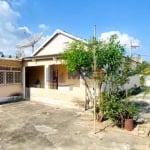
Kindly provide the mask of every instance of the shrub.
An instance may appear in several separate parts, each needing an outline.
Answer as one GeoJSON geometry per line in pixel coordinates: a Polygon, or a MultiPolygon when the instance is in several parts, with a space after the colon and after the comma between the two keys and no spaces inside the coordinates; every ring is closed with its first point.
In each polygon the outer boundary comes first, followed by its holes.
{"type": "Polygon", "coordinates": [[[106,93],[104,96],[104,100],[102,104],[98,107],[104,112],[105,117],[113,121],[115,125],[120,126],[118,127],[123,127],[124,125],[124,120],[127,119],[132,118],[138,113],[139,109],[134,103],[129,102],[126,100],[120,100],[117,95],[109,95],[109,97],[106,93]]]}

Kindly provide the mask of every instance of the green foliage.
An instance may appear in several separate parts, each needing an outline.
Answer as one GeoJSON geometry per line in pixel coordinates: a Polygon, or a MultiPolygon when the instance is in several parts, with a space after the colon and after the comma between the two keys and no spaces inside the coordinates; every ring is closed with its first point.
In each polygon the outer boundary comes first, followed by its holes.
{"type": "MultiPolygon", "coordinates": [[[[96,41],[96,39],[92,39],[90,40],[86,43],[79,41],[72,42],[62,55],[65,64],[68,68],[68,70],[73,71],[78,71],[83,78],[83,75],[87,75],[93,71],[94,70],[95,72],[96,79],[98,74],[96,71],[99,70],[103,70],[103,78],[102,80],[98,80],[98,82],[105,82],[105,86],[103,95],[101,103],[99,107],[101,111],[103,111],[106,117],[113,120],[117,125],[121,125],[123,121],[126,117],[129,118],[136,114],[136,109],[134,105],[132,103],[131,105],[126,103],[127,102],[120,100],[122,99],[119,94],[119,91],[123,84],[124,84],[128,81],[128,77],[133,74],[131,60],[129,57],[124,57],[125,50],[123,46],[117,41],[117,35],[112,35],[108,42],[100,41],[96,41]],[[94,60],[96,60],[96,69],[95,71],[94,68],[94,60]]],[[[86,86],[88,87],[87,83],[85,82],[86,86]]]]}
{"type": "Polygon", "coordinates": [[[100,106],[100,111],[101,109],[104,113],[105,117],[111,120],[117,125],[119,125],[117,126],[121,125],[121,120],[120,122],[121,118],[120,120],[120,115],[119,113],[123,111],[124,108],[121,102],[118,98],[117,96],[113,95],[109,96],[108,93],[105,92],[103,99],[103,103],[101,104],[100,104],[99,108],[100,106]]]}
{"type": "Polygon", "coordinates": [[[144,61],[142,63],[137,65],[135,72],[135,73],[140,74],[146,75],[150,75],[150,64],[148,62],[144,61]]]}
{"type": "Polygon", "coordinates": [[[124,108],[125,106],[124,111],[124,118],[127,119],[131,119],[139,112],[140,108],[133,103],[135,102],[131,102],[125,101],[125,103],[124,108]]]}
{"type": "Polygon", "coordinates": [[[146,88],[144,91],[144,95],[149,94],[150,94],[150,88],[146,88]]]}
{"type": "Polygon", "coordinates": [[[98,47],[96,51],[97,67],[100,68],[102,68],[104,71],[104,76],[103,80],[106,84],[106,90],[110,90],[109,91],[110,94],[117,91],[118,89],[119,88],[128,81],[129,74],[131,71],[131,59],[128,57],[124,57],[125,48],[118,42],[117,41],[117,36],[115,35],[113,35],[107,43],[105,42],[100,42],[98,45],[99,49],[98,47]],[[109,89],[107,88],[108,86],[109,88],[109,89]]]}
{"type": "Polygon", "coordinates": [[[145,82],[145,78],[142,74],[142,76],[140,76],[140,82],[141,86],[144,86],[145,82]]]}
{"type": "Polygon", "coordinates": [[[75,41],[73,42],[69,45],[69,46],[64,52],[63,54],[62,52],[62,56],[64,60],[65,65],[67,66],[69,71],[75,72],[76,71],[83,72],[87,73],[92,71],[92,67],[93,63],[92,65],[93,60],[91,51],[88,51],[86,47],[86,44],[80,41],[75,41]]]}
{"type": "Polygon", "coordinates": [[[132,118],[138,113],[139,109],[134,103],[129,102],[125,100],[120,100],[118,96],[118,94],[113,95],[109,96],[110,95],[106,92],[103,92],[104,96],[103,99],[104,97],[103,103],[99,106],[100,110],[104,111],[106,118],[111,119],[114,123],[115,124],[119,126],[122,126],[123,127],[124,120],[127,119],[132,118]]]}
{"type": "Polygon", "coordinates": [[[97,66],[98,68],[102,68],[106,69],[107,73],[108,73],[112,74],[111,73],[116,71],[116,69],[120,66],[120,62],[122,59],[122,57],[124,53],[124,47],[119,44],[121,43],[117,42],[116,41],[117,37],[118,36],[114,35],[109,39],[108,43],[104,42],[104,41],[99,44],[98,43],[98,47],[96,51],[97,62],[97,66]]]}

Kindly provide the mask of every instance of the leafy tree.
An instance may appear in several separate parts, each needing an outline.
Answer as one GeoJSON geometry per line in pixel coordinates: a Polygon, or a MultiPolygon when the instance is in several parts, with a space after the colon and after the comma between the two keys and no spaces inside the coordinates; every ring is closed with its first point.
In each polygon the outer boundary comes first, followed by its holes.
{"type": "MultiPolygon", "coordinates": [[[[102,68],[104,71],[105,72],[104,77],[104,81],[109,89],[109,93],[111,94],[116,87],[114,86],[119,86],[116,83],[118,79],[119,81],[118,74],[119,76],[119,71],[123,71],[121,70],[122,60],[123,62],[124,47],[119,44],[121,43],[117,42],[116,43],[117,36],[115,35],[113,35],[106,44],[106,42],[101,42],[100,48],[98,48],[96,52],[97,66],[98,68],[102,68]],[[116,75],[117,73],[117,77],[116,75]]],[[[122,76],[121,74],[120,77],[122,76]]]]}
{"type": "Polygon", "coordinates": [[[92,67],[92,62],[91,64],[92,60],[93,60],[91,51],[88,51],[86,47],[86,44],[84,42],[80,41],[75,41],[71,43],[67,49],[66,49],[62,55],[65,61],[65,63],[70,71],[74,72],[75,71],[79,71],[81,74],[85,73],[89,73],[87,72],[91,71],[92,67]]]}
{"type": "Polygon", "coordinates": [[[62,56],[64,60],[64,63],[67,67],[69,71],[73,72],[78,71],[78,72],[81,76],[85,83],[85,85],[87,88],[89,95],[90,98],[92,98],[92,94],[90,90],[89,91],[89,86],[86,80],[85,76],[88,76],[89,73],[92,72],[93,60],[92,55],[92,51],[87,50],[87,43],[80,41],[75,41],[73,42],[72,42],[64,52],[63,54],[62,52],[62,56]]]}
{"type": "Polygon", "coordinates": [[[137,67],[135,71],[135,73],[140,74],[146,75],[150,74],[150,64],[148,62],[144,61],[142,63],[137,65],[137,67]]]}
{"type": "MultiPolygon", "coordinates": [[[[98,41],[95,39],[91,39],[87,42],[77,41],[72,42],[64,52],[62,55],[65,64],[68,68],[68,70],[73,71],[78,71],[85,82],[85,84],[91,96],[91,93],[88,84],[86,80],[85,76],[90,77],[93,70],[95,74],[98,70],[100,72],[99,76],[102,75],[98,81],[97,79],[99,90],[99,105],[105,104],[106,101],[113,99],[114,104],[118,102],[118,99],[120,99],[119,90],[121,89],[122,85],[126,83],[128,80],[128,78],[132,71],[131,62],[130,58],[126,57],[124,57],[125,50],[123,46],[117,41],[117,37],[118,36],[115,35],[111,36],[108,42],[102,41],[98,41]],[[101,93],[102,83],[105,85],[104,92],[107,96],[103,96],[101,93]],[[96,62],[96,70],[94,70],[94,61],[96,62]]],[[[99,116],[100,120],[101,122],[103,118],[103,113],[104,113],[106,109],[101,109],[99,116]]],[[[94,74],[92,75],[95,76],[94,74]]]]}

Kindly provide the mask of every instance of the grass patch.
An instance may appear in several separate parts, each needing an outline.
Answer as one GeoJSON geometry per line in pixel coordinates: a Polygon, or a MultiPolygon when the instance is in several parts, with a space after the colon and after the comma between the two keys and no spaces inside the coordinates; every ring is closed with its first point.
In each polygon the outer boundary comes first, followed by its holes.
{"type": "Polygon", "coordinates": [[[148,88],[144,90],[144,94],[147,95],[145,94],[150,94],[150,88],[148,88]]]}

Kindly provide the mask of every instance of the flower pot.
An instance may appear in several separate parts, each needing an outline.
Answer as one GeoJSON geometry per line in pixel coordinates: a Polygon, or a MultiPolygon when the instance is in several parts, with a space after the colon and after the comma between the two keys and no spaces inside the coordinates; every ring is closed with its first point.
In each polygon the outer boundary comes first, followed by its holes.
{"type": "Polygon", "coordinates": [[[129,131],[132,131],[134,127],[133,119],[125,119],[124,124],[124,128],[129,131]]]}

